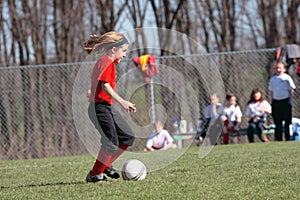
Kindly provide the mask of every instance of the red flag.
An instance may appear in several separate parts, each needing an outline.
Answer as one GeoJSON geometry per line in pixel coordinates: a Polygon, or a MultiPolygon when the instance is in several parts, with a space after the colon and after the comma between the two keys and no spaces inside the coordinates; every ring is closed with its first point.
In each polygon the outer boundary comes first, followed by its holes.
{"type": "Polygon", "coordinates": [[[134,58],[133,59],[133,60],[138,69],[142,75],[146,83],[149,83],[150,79],[151,76],[155,76],[154,75],[159,73],[156,63],[156,60],[154,55],[150,55],[149,54],[134,58]]]}

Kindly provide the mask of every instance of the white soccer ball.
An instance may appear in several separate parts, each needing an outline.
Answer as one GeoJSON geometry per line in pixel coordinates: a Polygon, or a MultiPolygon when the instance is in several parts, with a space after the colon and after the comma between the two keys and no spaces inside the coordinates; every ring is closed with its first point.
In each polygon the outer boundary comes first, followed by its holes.
{"type": "Polygon", "coordinates": [[[125,180],[131,180],[138,181],[142,180],[146,178],[146,172],[147,174],[146,167],[143,162],[140,161],[135,159],[131,159],[133,160],[129,160],[123,165],[122,170],[122,178],[125,180]]]}

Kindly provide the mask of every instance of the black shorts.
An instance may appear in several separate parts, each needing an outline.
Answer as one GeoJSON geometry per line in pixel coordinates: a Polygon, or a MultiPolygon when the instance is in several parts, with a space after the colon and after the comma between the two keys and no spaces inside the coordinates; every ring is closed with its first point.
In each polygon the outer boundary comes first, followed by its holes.
{"type": "Polygon", "coordinates": [[[127,146],[131,146],[133,143],[135,138],[132,130],[128,123],[124,119],[118,111],[114,109],[110,104],[106,103],[90,103],[88,110],[89,117],[101,135],[101,144],[104,149],[108,151],[115,151],[118,149],[119,143],[121,143],[127,146]]]}
{"type": "Polygon", "coordinates": [[[159,148],[152,146],[153,149],[158,150],[165,148],[163,147],[165,146],[163,146],[159,148]]]}

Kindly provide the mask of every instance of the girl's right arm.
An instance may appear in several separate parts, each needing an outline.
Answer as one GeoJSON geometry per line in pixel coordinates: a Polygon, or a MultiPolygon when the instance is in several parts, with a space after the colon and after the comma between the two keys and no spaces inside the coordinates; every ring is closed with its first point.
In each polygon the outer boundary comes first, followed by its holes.
{"type": "Polygon", "coordinates": [[[273,97],[273,93],[270,89],[269,93],[269,97],[268,98],[270,103],[272,103],[273,97]]]}
{"type": "Polygon", "coordinates": [[[289,99],[291,106],[293,104],[294,90],[295,89],[291,89],[289,92],[289,99]]]}
{"type": "Polygon", "coordinates": [[[250,107],[248,106],[247,105],[246,112],[246,116],[250,119],[252,119],[254,116],[251,111],[250,107]]]}

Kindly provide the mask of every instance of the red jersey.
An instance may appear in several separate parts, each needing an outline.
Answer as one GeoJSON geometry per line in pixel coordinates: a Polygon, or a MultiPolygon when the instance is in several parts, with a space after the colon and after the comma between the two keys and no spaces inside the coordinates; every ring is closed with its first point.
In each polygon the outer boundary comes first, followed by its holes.
{"type": "Polygon", "coordinates": [[[91,94],[89,98],[89,102],[106,102],[110,104],[113,104],[113,99],[103,90],[102,85],[104,83],[109,83],[111,87],[115,90],[116,82],[116,69],[113,61],[106,55],[104,55],[98,60],[93,69],[91,83],[91,94]]]}

